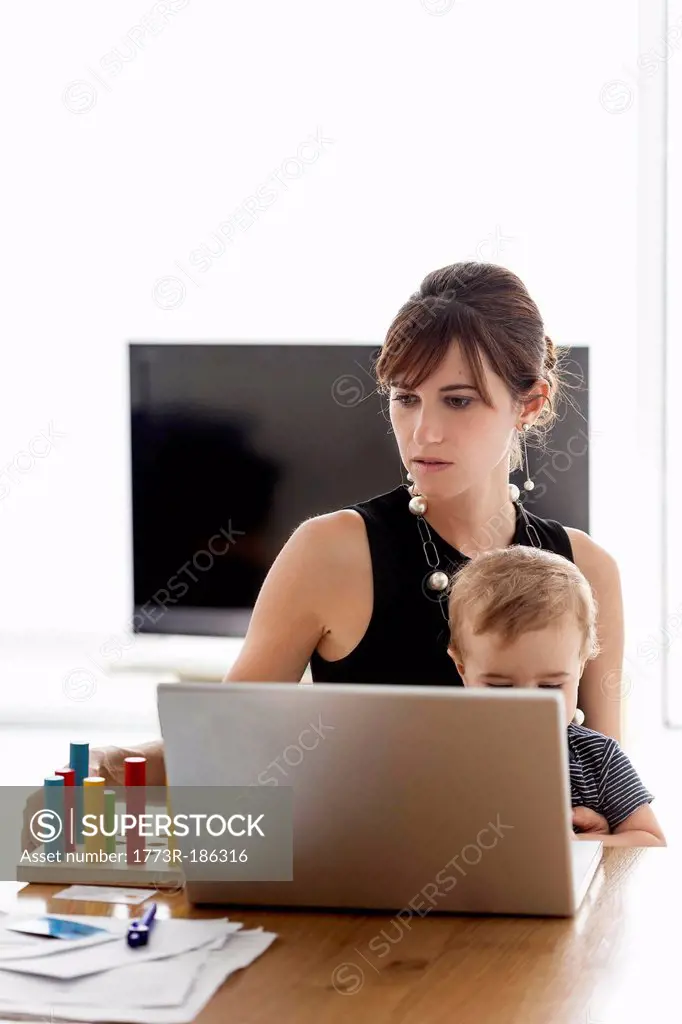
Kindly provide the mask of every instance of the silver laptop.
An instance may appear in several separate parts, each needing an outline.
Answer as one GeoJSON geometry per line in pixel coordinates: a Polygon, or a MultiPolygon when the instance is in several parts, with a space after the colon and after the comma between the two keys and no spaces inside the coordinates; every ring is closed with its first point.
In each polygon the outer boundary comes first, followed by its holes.
{"type": "MultiPolygon", "coordinates": [[[[187,896],[192,903],[386,910],[418,916],[440,912],[572,916],[578,908],[601,861],[602,843],[572,839],[566,732],[561,697],[552,691],[326,684],[256,683],[218,684],[160,684],[158,702],[169,787],[268,785],[293,787],[293,881],[187,881],[187,896]]],[[[180,848],[193,840],[177,839],[180,848]]]]}

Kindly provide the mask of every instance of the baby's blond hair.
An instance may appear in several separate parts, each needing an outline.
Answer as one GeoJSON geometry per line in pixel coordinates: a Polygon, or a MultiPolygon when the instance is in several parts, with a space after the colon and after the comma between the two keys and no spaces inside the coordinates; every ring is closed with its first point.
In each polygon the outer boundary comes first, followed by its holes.
{"type": "Polygon", "coordinates": [[[596,657],[599,651],[596,628],[597,606],[591,586],[577,566],[566,558],[553,552],[521,545],[483,553],[475,557],[457,573],[451,586],[449,597],[450,646],[459,661],[463,660],[462,626],[464,622],[472,628],[474,636],[492,632],[511,642],[524,633],[542,628],[569,612],[573,612],[583,633],[582,657],[586,660],[596,657]]]}

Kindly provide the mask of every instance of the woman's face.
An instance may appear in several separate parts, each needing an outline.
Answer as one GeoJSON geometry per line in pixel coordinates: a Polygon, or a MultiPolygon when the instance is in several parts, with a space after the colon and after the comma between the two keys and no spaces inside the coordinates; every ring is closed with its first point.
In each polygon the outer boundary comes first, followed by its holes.
{"type": "Polygon", "coordinates": [[[486,405],[475,387],[473,377],[456,341],[436,371],[413,392],[396,385],[390,391],[390,417],[404,466],[414,479],[418,491],[424,495],[451,497],[476,486],[487,478],[501,460],[506,459],[520,412],[504,382],[492,369],[482,353],[486,382],[493,404],[492,408],[486,405]],[[433,465],[421,460],[440,460],[440,465],[433,465]]]}

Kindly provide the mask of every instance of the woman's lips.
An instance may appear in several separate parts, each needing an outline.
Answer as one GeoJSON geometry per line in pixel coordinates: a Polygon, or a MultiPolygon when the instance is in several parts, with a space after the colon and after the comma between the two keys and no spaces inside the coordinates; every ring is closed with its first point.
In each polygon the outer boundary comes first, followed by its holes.
{"type": "Polygon", "coordinates": [[[451,467],[453,463],[443,462],[426,462],[416,459],[411,461],[414,468],[415,466],[420,472],[431,473],[443,471],[451,467]]]}

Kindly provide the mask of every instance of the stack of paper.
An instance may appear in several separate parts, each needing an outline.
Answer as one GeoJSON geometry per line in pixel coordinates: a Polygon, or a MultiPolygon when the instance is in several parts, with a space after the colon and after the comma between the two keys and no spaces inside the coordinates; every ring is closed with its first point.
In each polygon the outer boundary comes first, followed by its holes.
{"type": "Polygon", "coordinates": [[[69,915],[68,919],[107,928],[108,935],[75,940],[42,939],[7,930],[5,926],[21,918],[17,915],[0,919],[0,1015],[6,1017],[33,1017],[43,1021],[129,1022],[135,1024],[184,1024],[193,1021],[225,979],[236,970],[248,966],[268,948],[277,935],[260,929],[247,931],[225,918],[214,920],[157,920],[147,947],[131,950],[126,943],[128,920],[69,915]]]}

